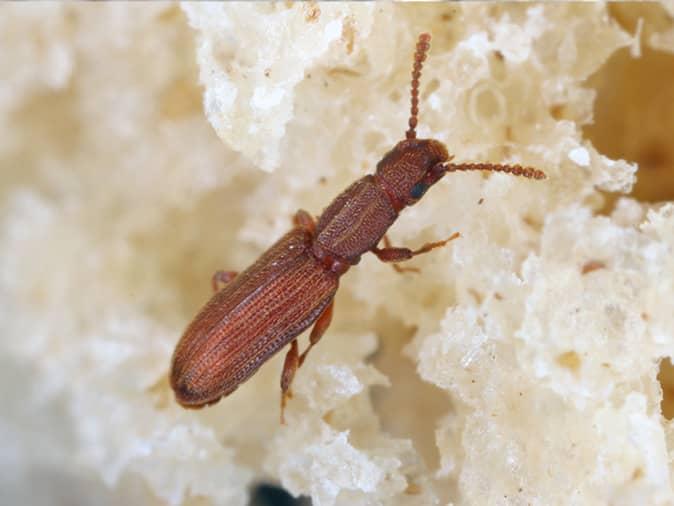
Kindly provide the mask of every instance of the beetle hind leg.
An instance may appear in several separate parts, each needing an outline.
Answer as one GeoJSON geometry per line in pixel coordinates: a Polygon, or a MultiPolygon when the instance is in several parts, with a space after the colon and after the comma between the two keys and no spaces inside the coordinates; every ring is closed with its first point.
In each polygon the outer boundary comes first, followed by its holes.
{"type": "Polygon", "coordinates": [[[286,355],[280,381],[281,389],[280,416],[280,423],[285,426],[285,420],[284,413],[287,400],[292,397],[292,393],[290,389],[291,384],[295,375],[296,371],[299,366],[299,357],[297,340],[296,339],[292,341],[290,349],[286,355]]]}
{"type": "Polygon", "coordinates": [[[298,367],[301,367],[311,349],[321,338],[331,323],[334,305],[334,301],[333,299],[323,311],[316,321],[312,329],[309,339],[309,345],[305,351],[300,355],[298,367]]]}
{"type": "Polygon", "coordinates": [[[334,301],[331,301],[317,319],[312,329],[309,340],[310,342],[306,350],[300,356],[299,353],[297,339],[292,341],[290,349],[286,355],[281,376],[281,400],[280,404],[281,410],[280,418],[281,424],[285,424],[284,412],[288,399],[292,398],[291,385],[297,370],[304,362],[308,353],[311,349],[321,338],[331,323],[334,301]]]}

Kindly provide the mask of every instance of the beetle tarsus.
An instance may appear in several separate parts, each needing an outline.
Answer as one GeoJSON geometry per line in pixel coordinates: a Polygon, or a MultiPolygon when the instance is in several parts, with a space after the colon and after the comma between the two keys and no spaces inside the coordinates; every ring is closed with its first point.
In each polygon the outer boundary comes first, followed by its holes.
{"type": "Polygon", "coordinates": [[[417,274],[421,273],[421,269],[416,267],[404,267],[394,262],[391,266],[396,272],[402,274],[408,272],[409,272],[417,274]]]}
{"type": "Polygon", "coordinates": [[[446,239],[441,241],[431,242],[425,244],[418,249],[412,252],[412,256],[414,256],[429,252],[434,249],[439,248],[444,246],[448,243],[460,237],[460,232],[456,232],[446,239]]]}

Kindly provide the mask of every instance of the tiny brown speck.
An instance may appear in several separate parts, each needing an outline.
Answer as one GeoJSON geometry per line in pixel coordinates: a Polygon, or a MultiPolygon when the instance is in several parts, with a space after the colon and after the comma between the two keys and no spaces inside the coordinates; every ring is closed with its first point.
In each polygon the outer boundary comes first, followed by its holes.
{"type": "Polygon", "coordinates": [[[522,219],[523,222],[533,228],[540,228],[542,225],[542,223],[533,217],[528,215],[525,215],[522,219]]]}
{"type": "Polygon", "coordinates": [[[474,298],[479,305],[482,302],[483,298],[481,294],[476,290],[472,288],[469,288],[468,291],[474,298]]]}
{"type": "Polygon", "coordinates": [[[480,198],[478,201],[478,205],[479,205],[483,204],[484,200],[484,198],[480,198]]]}
{"type": "Polygon", "coordinates": [[[410,482],[406,488],[404,492],[405,494],[410,495],[417,495],[421,493],[421,488],[418,484],[411,482],[410,482]]]}
{"type": "Polygon", "coordinates": [[[563,119],[564,115],[565,106],[561,104],[557,104],[550,107],[549,111],[551,115],[554,119],[559,120],[563,119]]]}
{"type": "Polygon", "coordinates": [[[333,416],[333,410],[328,410],[322,417],[322,419],[325,423],[330,424],[333,416]]]}
{"type": "Polygon", "coordinates": [[[577,352],[572,350],[561,354],[557,356],[556,361],[559,365],[568,369],[573,372],[577,372],[581,366],[581,359],[577,352]]]}
{"type": "Polygon", "coordinates": [[[498,292],[495,292],[494,294],[494,298],[497,300],[503,300],[503,296],[498,292]]]}
{"type": "Polygon", "coordinates": [[[591,260],[587,262],[582,266],[581,273],[584,275],[594,271],[606,268],[606,264],[602,261],[598,260],[591,260]]]}
{"type": "Polygon", "coordinates": [[[272,71],[268,68],[267,67],[264,71],[264,75],[267,77],[269,77],[271,72],[272,71]]]}
{"type": "Polygon", "coordinates": [[[309,23],[313,23],[317,22],[320,16],[321,12],[319,6],[315,4],[310,4],[307,13],[305,17],[305,21],[309,23]]]}

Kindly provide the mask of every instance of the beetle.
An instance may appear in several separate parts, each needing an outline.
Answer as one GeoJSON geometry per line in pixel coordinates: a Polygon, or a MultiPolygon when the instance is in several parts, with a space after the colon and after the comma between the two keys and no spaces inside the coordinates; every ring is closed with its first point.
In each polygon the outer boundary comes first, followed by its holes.
{"type": "Polygon", "coordinates": [[[545,178],[544,173],[536,169],[517,165],[453,163],[445,144],[435,139],[416,139],[419,87],[422,66],[430,46],[430,34],[423,33],[419,36],[414,57],[411,85],[411,106],[406,137],[381,159],[374,174],[366,175],[349,186],[325,209],[316,222],[307,211],[299,210],[294,217],[294,227],[273,245],[251,266],[241,273],[218,271],[213,277],[214,295],[189,325],[176,346],[171,365],[170,383],[178,402],[186,408],[198,408],[213,404],[234,391],[274,355],[290,343],[281,374],[281,424],[294,375],[330,324],[340,277],[367,252],[373,252],[381,261],[392,262],[397,271],[412,270],[402,268],[396,264],[443,246],[459,236],[458,232],[443,241],[428,243],[416,250],[391,246],[385,234],[404,208],[418,202],[429,188],[449,172],[471,170],[504,172],[535,179],[545,178]],[[308,347],[300,355],[296,337],[313,324],[308,347]],[[218,282],[226,284],[218,291],[218,282]],[[377,246],[383,238],[384,248],[377,246]]]}

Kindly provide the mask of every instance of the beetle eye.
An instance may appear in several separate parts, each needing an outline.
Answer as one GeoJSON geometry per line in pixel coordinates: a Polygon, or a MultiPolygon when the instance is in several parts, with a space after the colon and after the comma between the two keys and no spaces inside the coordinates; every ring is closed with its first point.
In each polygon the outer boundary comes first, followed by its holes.
{"type": "Polygon", "coordinates": [[[424,195],[428,188],[428,187],[429,186],[422,182],[418,182],[411,190],[410,193],[410,197],[415,200],[419,199],[424,195]]]}

